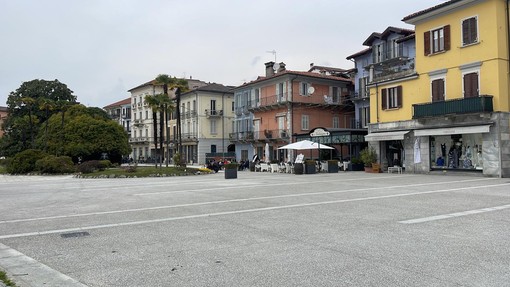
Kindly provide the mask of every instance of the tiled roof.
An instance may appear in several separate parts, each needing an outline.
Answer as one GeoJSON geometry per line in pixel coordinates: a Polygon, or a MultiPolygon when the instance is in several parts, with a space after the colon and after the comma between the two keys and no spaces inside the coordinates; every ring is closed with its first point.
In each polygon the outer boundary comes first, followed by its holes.
{"type": "Polygon", "coordinates": [[[227,86],[223,86],[225,85],[215,83],[211,83],[211,84],[206,85],[190,91],[183,94],[191,93],[197,91],[211,92],[226,93],[233,93],[233,87],[227,86]]]}
{"type": "Polygon", "coordinates": [[[123,105],[129,105],[131,103],[131,99],[129,96],[129,98],[113,103],[108,105],[104,107],[104,109],[108,108],[115,107],[123,105]]]}
{"type": "Polygon", "coordinates": [[[377,38],[380,39],[381,37],[381,33],[375,32],[373,32],[363,43],[364,46],[371,46],[372,41],[377,38]]]}
{"type": "Polygon", "coordinates": [[[307,71],[310,72],[311,72],[315,70],[323,70],[329,72],[334,72],[341,73],[346,71],[345,69],[330,67],[322,66],[318,66],[314,65],[307,71]]]}
{"type": "Polygon", "coordinates": [[[317,73],[311,72],[307,72],[295,71],[287,70],[277,73],[270,77],[259,77],[255,80],[247,83],[245,83],[237,87],[236,88],[244,87],[252,84],[257,83],[264,81],[287,75],[293,75],[302,76],[321,79],[333,80],[340,81],[348,83],[352,83],[352,80],[335,76],[324,75],[317,73]]]}
{"type": "Polygon", "coordinates": [[[348,60],[352,59],[359,56],[366,54],[372,51],[372,47],[368,47],[370,48],[367,48],[363,50],[351,55],[346,58],[348,60]]]}
{"type": "Polygon", "coordinates": [[[8,111],[8,107],[0,106],[0,111],[7,112],[8,111]]]}
{"type": "Polygon", "coordinates": [[[391,26],[390,26],[384,30],[381,34],[381,38],[384,38],[393,32],[394,33],[405,35],[414,34],[414,30],[410,29],[402,28],[391,26]]]}
{"type": "Polygon", "coordinates": [[[463,1],[464,0],[451,0],[441,4],[422,10],[409,15],[403,18],[402,21],[404,21],[404,22],[412,19],[413,18],[420,16],[433,11],[450,5],[455,3],[463,1]]]}
{"type": "Polygon", "coordinates": [[[399,43],[404,42],[411,39],[415,38],[415,33],[410,34],[408,35],[397,39],[396,42],[399,43]]]}

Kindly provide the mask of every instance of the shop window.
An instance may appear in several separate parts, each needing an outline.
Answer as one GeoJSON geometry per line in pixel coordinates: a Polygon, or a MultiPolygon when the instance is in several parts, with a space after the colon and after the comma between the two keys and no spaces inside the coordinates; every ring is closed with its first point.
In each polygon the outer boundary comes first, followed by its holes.
{"type": "Polygon", "coordinates": [[[475,170],[483,170],[482,145],[482,134],[456,134],[454,135],[430,137],[430,155],[431,167],[434,169],[452,169],[475,170]]]}

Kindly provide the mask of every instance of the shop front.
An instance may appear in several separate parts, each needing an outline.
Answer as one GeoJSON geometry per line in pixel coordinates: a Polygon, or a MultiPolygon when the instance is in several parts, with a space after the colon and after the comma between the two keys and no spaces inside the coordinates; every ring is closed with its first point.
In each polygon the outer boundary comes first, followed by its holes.
{"type": "Polygon", "coordinates": [[[479,171],[483,172],[484,164],[483,146],[484,138],[484,134],[490,133],[490,125],[481,125],[477,126],[456,127],[432,129],[414,130],[414,137],[428,137],[429,147],[429,154],[430,170],[452,170],[475,171],[479,171]]]}

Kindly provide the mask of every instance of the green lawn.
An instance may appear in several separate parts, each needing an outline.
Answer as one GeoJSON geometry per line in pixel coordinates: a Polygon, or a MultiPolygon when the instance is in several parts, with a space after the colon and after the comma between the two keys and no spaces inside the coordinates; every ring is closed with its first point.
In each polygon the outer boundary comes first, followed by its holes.
{"type": "Polygon", "coordinates": [[[192,168],[170,167],[163,167],[159,168],[153,167],[138,167],[134,168],[124,167],[119,168],[110,168],[103,171],[96,171],[92,173],[83,174],[80,176],[85,178],[89,177],[91,178],[104,177],[150,177],[173,176],[183,176],[190,175],[207,174],[211,172],[210,170],[201,168],[202,169],[192,168]]]}

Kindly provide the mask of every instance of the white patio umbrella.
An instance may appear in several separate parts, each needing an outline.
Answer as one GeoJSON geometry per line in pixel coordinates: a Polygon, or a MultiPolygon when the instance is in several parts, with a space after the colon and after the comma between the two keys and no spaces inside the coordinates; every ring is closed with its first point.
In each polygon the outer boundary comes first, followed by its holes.
{"type": "Polygon", "coordinates": [[[265,153],[264,151],[265,161],[268,162],[269,162],[270,158],[269,144],[267,142],[265,145],[265,153]]]}
{"type": "Polygon", "coordinates": [[[318,149],[320,146],[320,149],[333,149],[335,148],[322,144],[320,144],[312,141],[307,140],[304,140],[297,142],[286,145],[279,148],[280,149],[300,150],[314,149],[318,149]]]}

